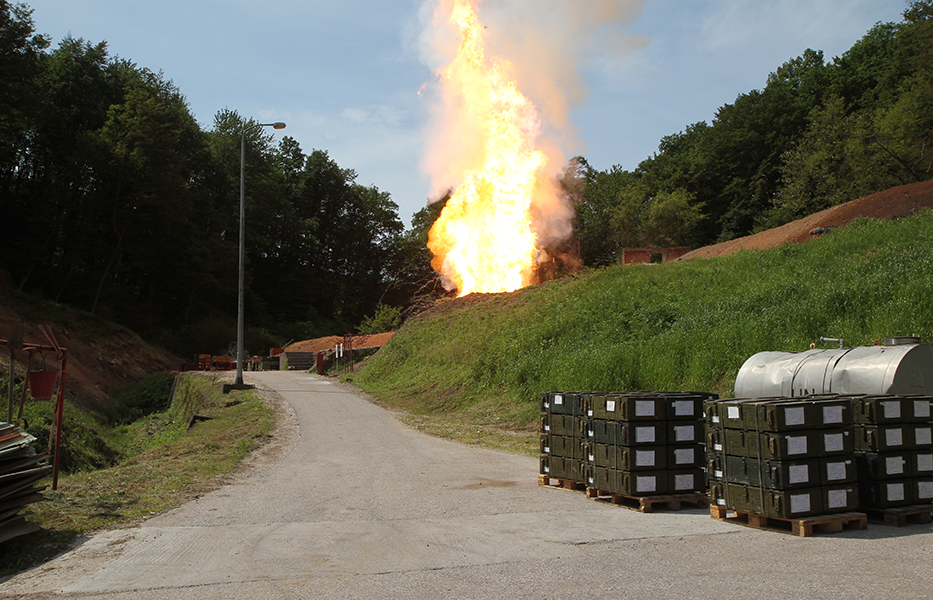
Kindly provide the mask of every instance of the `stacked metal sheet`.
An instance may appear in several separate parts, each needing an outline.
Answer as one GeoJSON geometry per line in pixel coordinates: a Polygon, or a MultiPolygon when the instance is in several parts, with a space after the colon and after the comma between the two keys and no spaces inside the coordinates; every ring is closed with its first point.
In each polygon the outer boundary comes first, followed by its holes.
{"type": "Polygon", "coordinates": [[[703,440],[703,402],[716,396],[703,393],[668,392],[577,392],[573,393],[547,393],[542,395],[541,473],[550,477],[582,482],[588,486],[614,494],[629,496],[679,495],[705,491],[705,446],[703,440]]]}
{"type": "Polygon", "coordinates": [[[0,542],[34,531],[37,527],[27,522],[20,513],[29,504],[43,500],[41,493],[43,488],[37,488],[36,484],[51,473],[52,467],[48,462],[48,454],[37,454],[32,445],[37,439],[21,429],[0,421],[0,542]]]}
{"type": "Polygon", "coordinates": [[[884,509],[912,505],[933,503],[933,418],[931,414],[932,396],[858,396],[852,399],[855,417],[856,448],[859,470],[860,501],[863,508],[884,509]]]}
{"type": "Polygon", "coordinates": [[[777,518],[797,518],[850,511],[858,507],[857,468],[854,452],[855,436],[851,398],[835,396],[813,396],[802,398],[767,398],[712,401],[706,403],[708,471],[711,502],[726,509],[777,518]]]}

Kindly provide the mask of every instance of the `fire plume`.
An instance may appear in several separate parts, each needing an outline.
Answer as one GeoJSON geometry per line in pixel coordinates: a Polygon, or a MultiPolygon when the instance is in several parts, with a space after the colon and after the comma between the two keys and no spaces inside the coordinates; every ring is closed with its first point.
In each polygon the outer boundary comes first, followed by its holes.
{"type": "Polygon", "coordinates": [[[484,41],[485,29],[479,21],[474,8],[476,0],[453,0],[449,21],[462,38],[456,56],[440,73],[441,83],[459,103],[460,132],[470,140],[451,139],[449,143],[463,143],[476,147],[471,167],[463,172],[460,185],[452,192],[444,209],[429,233],[428,247],[434,255],[432,265],[461,296],[474,292],[506,292],[516,290],[530,283],[539,249],[531,217],[533,203],[547,160],[544,153],[534,148],[540,128],[537,109],[518,89],[512,74],[512,65],[502,58],[487,58],[484,41]]]}

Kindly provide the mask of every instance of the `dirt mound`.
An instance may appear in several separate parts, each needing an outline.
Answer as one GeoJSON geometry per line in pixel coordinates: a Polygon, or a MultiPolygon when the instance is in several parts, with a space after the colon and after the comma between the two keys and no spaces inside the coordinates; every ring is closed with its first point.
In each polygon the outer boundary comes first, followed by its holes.
{"type": "MultiPolygon", "coordinates": [[[[65,386],[67,400],[85,408],[99,409],[107,406],[111,403],[110,395],[115,389],[140,380],[153,373],[179,370],[182,361],[166,352],[151,347],[135,334],[126,329],[114,327],[105,334],[89,336],[71,326],[50,323],[56,342],[67,351],[65,386]]],[[[8,339],[13,325],[21,318],[11,306],[0,305],[0,339],[8,339]]],[[[33,323],[24,322],[24,342],[48,346],[49,342],[33,323]]],[[[58,361],[55,352],[45,352],[45,370],[58,371],[58,361]]],[[[25,353],[17,353],[17,374],[21,378],[25,371],[25,353]]],[[[0,358],[5,366],[9,361],[9,352],[6,346],[0,346],[0,358]]],[[[6,390],[0,390],[0,405],[6,407],[6,390]]],[[[33,359],[33,371],[42,366],[42,361],[38,356],[33,359]]]]}
{"type": "Polygon", "coordinates": [[[722,243],[697,249],[686,254],[677,260],[685,260],[723,256],[742,249],[764,249],[776,247],[788,243],[798,243],[805,242],[818,236],[820,231],[844,226],[856,218],[890,219],[912,215],[925,208],[933,210],[933,180],[897,187],[838,205],[785,225],[767,231],[722,243]]]}
{"type": "MultiPolygon", "coordinates": [[[[291,344],[285,348],[285,352],[302,352],[317,353],[332,349],[338,344],[344,342],[343,336],[328,336],[326,337],[301,341],[291,344]]],[[[386,344],[394,334],[394,332],[386,332],[388,333],[358,335],[352,336],[352,347],[356,349],[380,347],[386,344]]]]}

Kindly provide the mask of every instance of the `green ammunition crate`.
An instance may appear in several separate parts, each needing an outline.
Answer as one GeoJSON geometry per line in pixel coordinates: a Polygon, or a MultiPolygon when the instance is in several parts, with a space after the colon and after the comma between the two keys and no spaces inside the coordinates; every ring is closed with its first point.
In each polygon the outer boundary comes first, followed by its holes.
{"type": "Polygon", "coordinates": [[[763,460],[752,458],[727,456],[725,460],[725,477],[728,482],[757,487],[763,487],[771,489],[789,489],[813,487],[820,485],[819,461],[815,459],[792,461],[783,461],[763,460]]]}
{"type": "Polygon", "coordinates": [[[724,489],[725,493],[726,509],[747,512],[755,514],[764,514],[765,496],[765,492],[763,488],[752,488],[746,485],[727,483],[724,489]]]}
{"type": "Polygon", "coordinates": [[[578,418],[572,415],[556,414],[553,413],[548,415],[549,423],[549,430],[547,431],[553,435],[557,435],[569,437],[573,437],[579,435],[578,431],[578,418]]]}
{"type": "Polygon", "coordinates": [[[929,424],[917,424],[915,425],[909,426],[912,430],[912,436],[913,442],[912,447],[918,449],[926,449],[933,448],[933,425],[929,424]]]}
{"type": "Polygon", "coordinates": [[[749,414],[751,410],[747,411],[745,421],[748,429],[763,431],[793,431],[803,429],[811,429],[817,426],[815,406],[811,403],[798,400],[784,400],[780,401],[765,401],[757,403],[753,408],[755,414],[749,414]]]}
{"type": "Polygon", "coordinates": [[[708,452],[712,452],[725,453],[724,435],[726,430],[722,429],[717,426],[713,426],[707,425],[706,430],[706,444],[708,452]]]}
{"type": "Polygon", "coordinates": [[[922,478],[916,478],[910,481],[910,493],[917,504],[928,504],[933,503],[933,477],[926,477],[922,478]]]}
{"type": "Polygon", "coordinates": [[[616,423],[618,435],[617,440],[618,445],[624,446],[647,445],[662,445],[666,444],[667,423],[663,421],[657,422],[644,422],[640,421],[630,422],[621,421],[616,423]]]}
{"type": "Polygon", "coordinates": [[[703,409],[706,396],[695,394],[683,394],[667,396],[666,401],[666,418],[669,420],[690,420],[703,421],[703,409]]]}
{"type": "Polygon", "coordinates": [[[546,455],[550,454],[550,445],[549,441],[550,437],[549,434],[540,433],[539,436],[540,445],[539,443],[539,454],[546,455]]]}
{"type": "Polygon", "coordinates": [[[669,493],[674,494],[687,494],[706,491],[706,475],[703,469],[696,468],[694,469],[676,469],[668,470],[669,481],[668,484],[669,493]]]}
{"type": "Polygon", "coordinates": [[[742,429],[755,428],[755,406],[764,400],[756,399],[732,399],[721,401],[718,408],[719,424],[724,427],[734,429],[742,429]],[[751,423],[750,427],[748,424],[749,420],[751,423]]]}
{"type": "Polygon", "coordinates": [[[572,395],[561,392],[550,392],[542,395],[542,409],[551,414],[571,415],[574,414],[573,408],[573,400],[568,396],[572,395]]]}
{"type": "Polygon", "coordinates": [[[826,486],[822,488],[822,498],[823,512],[826,514],[854,511],[859,506],[858,491],[858,483],[853,483],[848,485],[842,485],[826,486]]]}
{"type": "MultiPolygon", "coordinates": [[[[614,413],[611,418],[607,411],[607,399],[609,399],[609,394],[605,393],[592,393],[587,395],[592,413],[591,417],[597,419],[614,419],[614,413]]],[[[613,414],[615,401],[613,399],[609,404],[613,409],[613,414]]]]}
{"type": "Polygon", "coordinates": [[[668,468],[668,447],[664,446],[617,446],[617,469],[631,471],[661,470],[668,468]]]}
{"type": "Polygon", "coordinates": [[[667,428],[666,439],[669,444],[703,443],[705,428],[703,423],[699,421],[669,421],[667,428]]]}
{"type": "Polygon", "coordinates": [[[595,466],[592,470],[593,476],[592,481],[588,482],[591,486],[600,490],[610,490],[613,485],[613,481],[615,470],[600,466],[595,466]]]}
{"type": "Polygon", "coordinates": [[[766,490],[764,498],[764,515],[772,517],[793,519],[822,514],[826,513],[823,501],[823,487],[797,490],[766,490]]]}
{"type": "Polygon", "coordinates": [[[858,478],[858,466],[855,454],[850,456],[828,457],[819,459],[820,483],[825,486],[839,485],[857,482],[858,478]]]}
{"type": "Polygon", "coordinates": [[[899,479],[903,479],[907,477],[912,477],[914,473],[911,452],[899,452],[877,453],[864,452],[856,455],[858,466],[858,478],[865,481],[899,479]]]}
{"type": "Polygon", "coordinates": [[[911,505],[915,503],[912,491],[911,479],[901,479],[897,480],[873,481],[859,480],[859,505],[866,508],[888,508],[911,505]]]}
{"type": "Polygon", "coordinates": [[[618,445],[619,435],[619,422],[600,419],[591,419],[587,421],[587,428],[592,442],[597,444],[618,445]]]}
{"type": "Polygon", "coordinates": [[[570,437],[551,434],[549,438],[550,455],[568,458],[573,458],[573,442],[574,438],[570,437]]]}
{"type": "Polygon", "coordinates": [[[618,446],[599,443],[592,444],[593,452],[593,464],[598,467],[609,469],[618,469],[618,446]]]}
{"type": "Polygon", "coordinates": [[[772,432],[761,432],[760,437],[760,445],[762,457],[767,459],[786,460],[820,456],[840,456],[853,454],[855,449],[855,439],[851,429],[834,429],[830,430],[800,431],[784,433],[772,432]]]}
{"type": "Polygon", "coordinates": [[[720,431],[723,451],[726,455],[741,456],[750,456],[757,457],[759,450],[758,444],[759,440],[757,433],[748,431],[743,429],[725,429],[720,431]]]}
{"type": "Polygon", "coordinates": [[[910,449],[912,445],[913,430],[909,425],[901,424],[891,424],[887,425],[855,425],[856,442],[855,447],[858,452],[879,452],[902,451],[910,449]]]}
{"type": "Polygon", "coordinates": [[[933,417],[933,398],[925,396],[923,397],[906,397],[905,400],[907,411],[912,420],[919,422],[929,422],[933,417]]]}
{"type": "Polygon", "coordinates": [[[706,464],[706,449],[705,445],[699,444],[687,444],[683,445],[671,445],[667,446],[668,452],[667,464],[669,469],[675,469],[701,467],[706,464]]]}
{"type": "Polygon", "coordinates": [[[724,482],[711,480],[708,483],[708,492],[710,505],[713,505],[722,507],[726,507],[725,486],[724,482]]]}
{"type": "Polygon", "coordinates": [[[851,397],[845,397],[841,398],[835,397],[828,397],[809,400],[807,401],[813,405],[815,417],[816,427],[821,428],[839,428],[844,427],[848,428],[854,424],[854,418],[851,397]]]}
{"type": "Polygon", "coordinates": [[[583,482],[586,478],[585,472],[587,464],[586,462],[578,459],[564,459],[565,468],[568,474],[566,478],[574,481],[583,482]]]}
{"type": "Polygon", "coordinates": [[[925,422],[930,420],[930,398],[922,396],[866,396],[852,398],[856,423],[867,425],[878,425],[917,422],[925,422]]]}
{"type": "Polygon", "coordinates": [[[572,459],[550,455],[548,462],[549,470],[547,474],[554,478],[565,479],[569,479],[570,465],[568,464],[572,459]]]}
{"type": "Polygon", "coordinates": [[[911,471],[915,476],[924,477],[933,476],[933,451],[924,451],[922,450],[909,453],[911,467],[911,471]]]}
{"type": "Polygon", "coordinates": [[[539,457],[539,473],[543,475],[550,475],[550,456],[543,455],[539,457]]]}
{"type": "Polygon", "coordinates": [[[669,471],[616,471],[615,485],[608,490],[617,494],[632,496],[643,496],[664,495],[669,493],[669,471]]]}
{"type": "MultiPolygon", "coordinates": [[[[666,419],[666,400],[662,397],[655,397],[646,395],[626,394],[606,395],[606,418],[624,421],[657,421],[666,419]]],[[[594,417],[598,415],[594,406],[594,417]]]]}

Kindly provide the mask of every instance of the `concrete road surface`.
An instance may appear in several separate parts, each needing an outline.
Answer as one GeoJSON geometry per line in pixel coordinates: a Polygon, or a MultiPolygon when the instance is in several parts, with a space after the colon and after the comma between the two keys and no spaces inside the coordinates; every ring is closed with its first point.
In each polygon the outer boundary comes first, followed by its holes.
{"type": "Polygon", "coordinates": [[[480,449],[429,437],[403,426],[389,414],[344,387],[316,376],[294,372],[247,373],[247,381],[276,390],[294,413],[277,432],[279,450],[227,486],[135,527],[98,533],[64,556],[0,584],[0,596],[127,599],[468,598],[796,598],[933,598],[933,527],[925,524],[899,528],[873,525],[867,530],[804,538],[752,529],[711,519],[705,508],[645,514],[587,499],[582,493],[537,486],[537,459],[480,449]]]}

